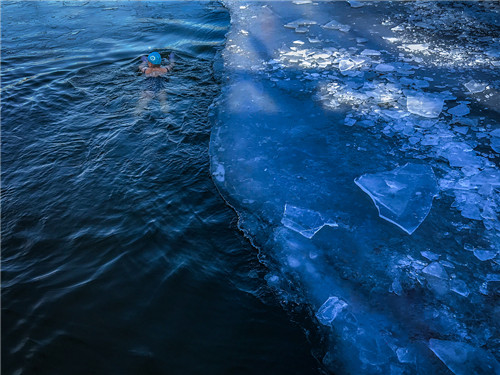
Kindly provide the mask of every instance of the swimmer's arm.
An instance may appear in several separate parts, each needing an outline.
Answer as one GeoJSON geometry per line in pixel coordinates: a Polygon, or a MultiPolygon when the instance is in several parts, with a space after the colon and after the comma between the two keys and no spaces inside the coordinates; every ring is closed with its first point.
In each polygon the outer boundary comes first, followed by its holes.
{"type": "Polygon", "coordinates": [[[147,71],[148,66],[147,62],[143,62],[139,65],[138,69],[143,73],[145,73],[146,69],[147,71]]]}
{"type": "Polygon", "coordinates": [[[174,69],[173,68],[175,64],[175,60],[174,53],[171,53],[169,56],[169,64],[167,66],[163,67],[166,71],[164,72],[169,72],[174,69]]]}

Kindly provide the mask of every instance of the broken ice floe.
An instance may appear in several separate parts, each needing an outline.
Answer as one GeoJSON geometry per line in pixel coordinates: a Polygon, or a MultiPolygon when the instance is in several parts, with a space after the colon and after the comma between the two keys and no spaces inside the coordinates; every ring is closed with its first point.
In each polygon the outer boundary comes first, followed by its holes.
{"type": "Polygon", "coordinates": [[[370,49],[366,49],[361,52],[362,57],[363,56],[379,56],[382,54],[379,51],[370,49]]]}
{"type": "Polygon", "coordinates": [[[474,347],[466,343],[462,342],[449,341],[443,340],[431,339],[429,343],[429,347],[440,360],[456,375],[487,374],[496,375],[500,375],[500,365],[494,356],[489,352],[483,349],[474,347]]]}
{"type": "Polygon", "coordinates": [[[443,99],[434,95],[415,94],[417,95],[407,95],[407,108],[410,113],[416,114],[420,116],[430,118],[434,118],[438,117],[442,110],[444,103],[443,99]]]}
{"type": "Polygon", "coordinates": [[[429,46],[428,44],[407,44],[403,46],[406,50],[413,51],[421,52],[427,50],[429,46]]]}
{"type": "Polygon", "coordinates": [[[381,72],[390,72],[395,70],[395,68],[393,65],[387,64],[378,64],[375,68],[376,71],[381,72]]]}
{"type": "Polygon", "coordinates": [[[470,293],[469,289],[464,281],[456,279],[455,279],[450,282],[450,289],[456,293],[464,297],[467,297],[470,293]]]}
{"type": "Polygon", "coordinates": [[[324,25],[322,27],[326,29],[338,30],[343,32],[347,32],[350,30],[350,26],[339,23],[338,21],[333,20],[324,25]]]}
{"type": "Polygon", "coordinates": [[[320,323],[324,325],[330,325],[334,321],[338,314],[344,310],[348,305],[347,303],[335,296],[331,296],[325,301],[316,314],[316,316],[320,323]]]}
{"type": "Polygon", "coordinates": [[[284,25],[285,28],[296,29],[294,30],[298,33],[305,33],[308,31],[308,27],[312,25],[316,25],[318,23],[315,21],[304,19],[299,19],[288,23],[284,25]]]}
{"type": "Polygon", "coordinates": [[[495,258],[498,252],[499,251],[493,250],[487,250],[479,249],[475,249],[473,252],[476,258],[480,260],[481,261],[485,261],[490,260],[495,258]]]}
{"type": "Polygon", "coordinates": [[[482,92],[486,89],[487,85],[487,84],[477,82],[473,80],[472,80],[468,82],[463,85],[468,89],[470,93],[478,93],[482,92]]]}
{"type": "Polygon", "coordinates": [[[490,146],[495,152],[500,153],[500,129],[496,129],[490,133],[491,138],[490,141],[490,146]]]}
{"type": "Polygon", "coordinates": [[[372,174],[366,174],[356,179],[355,182],[359,187],[371,197],[379,212],[380,217],[396,225],[411,235],[425,219],[430,211],[433,199],[437,194],[438,190],[435,176],[431,166],[428,165],[407,163],[407,164],[394,170],[372,174]]]}
{"type": "Polygon", "coordinates": [[[362,1],[351,0],[347,0],[347,1],[353,9],[354,8],[358,8],[363,6],[364,5],[362,1]]]}
{"type": "Polygon", "coordinates": [[[464,116],[470,113],[470,111],[467,105],[463,104],[460,104],[456,106],[447,110],[448,113],[453,115],[456,116],[464,116]]]}
{"type": "Polygon", "coordinates": [[[427,275],[439,278],[444,280],[448,279],[448,275],[446,271],[443,267],[439,262],[432,262],[422,270],[423,273],[427,275]]]}
{"type": "Polygon", "coordinates": [[[326,219],[317,211],[301,208],[287,204],[285,205],[283,216],[281,222],[285,227],[294,231],[309,239],[310,239],[320,230],[325,226],[338,227],[338,223],[326,219]]]}

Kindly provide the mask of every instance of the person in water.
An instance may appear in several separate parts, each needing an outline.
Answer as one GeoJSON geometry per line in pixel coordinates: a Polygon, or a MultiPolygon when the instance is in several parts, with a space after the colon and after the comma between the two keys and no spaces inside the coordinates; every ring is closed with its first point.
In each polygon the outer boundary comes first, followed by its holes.
{"type": "Polygon", "coordinates": [[[138,114],[142,112],[153,98],[157,95],[163,112],[168,112],[168,105],[166,99],[166,94],[165,90],[166,86],[166,74],[173,70],[175,62],[173,53],[169,55],[168,65],[162,66],[162,60],[161,55],[157,52],[153,52],[146,56],[141,57],[142,61],[138,69],[146,76],[147,89],[142,92],[136,111],[138,114]]]}

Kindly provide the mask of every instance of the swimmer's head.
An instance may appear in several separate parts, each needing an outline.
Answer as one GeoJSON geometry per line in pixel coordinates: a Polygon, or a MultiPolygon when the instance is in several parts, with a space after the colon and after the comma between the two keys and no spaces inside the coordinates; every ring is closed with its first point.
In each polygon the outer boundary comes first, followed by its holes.
{"type": "Polygon", "coordinates": [[[160,66],[161,64],[161,55],[157,52],[153,52],[149,54],[147,59],[148,61],[149,62],[155,66],[160,66]]]}

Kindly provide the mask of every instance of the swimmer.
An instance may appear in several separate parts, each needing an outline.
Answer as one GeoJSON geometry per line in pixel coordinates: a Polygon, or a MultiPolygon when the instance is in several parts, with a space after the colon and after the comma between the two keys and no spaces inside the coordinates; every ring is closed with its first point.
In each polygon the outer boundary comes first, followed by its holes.
{"type": "Polygon", "coordinates": [[[158,97],[163,112],[168,112],[168,105],[166,99],[166,92],[165,94],[166,83],[165,76],[173,69],[175,62],[173,53],[169,55],[168,65],[162,66],[162,60],[161,55],[157,52],[153,52],[146,56],[142,56],[142,62],[139,67],[139,70],[147,77],[146,82],[148,87],[142,93],[136,109],[136,114],[141,114],[150,101],[156,96],[158,97]]]}

